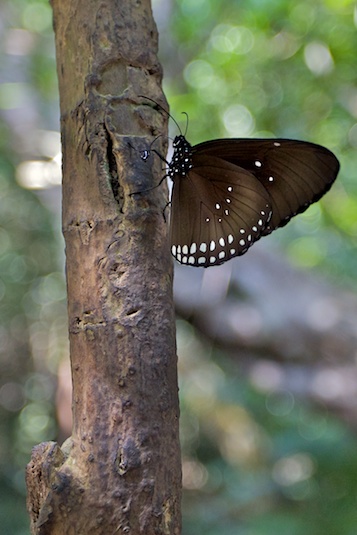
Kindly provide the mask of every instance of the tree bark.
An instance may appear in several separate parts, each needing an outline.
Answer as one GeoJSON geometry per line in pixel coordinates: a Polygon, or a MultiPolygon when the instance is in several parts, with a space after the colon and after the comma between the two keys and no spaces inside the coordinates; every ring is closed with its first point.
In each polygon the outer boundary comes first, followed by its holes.
{"type": "MultiPolygon", "coordinates": [[[[56,443],[44,443],[35,448],[27,470],[28,502],[32,534],[81,534],[178,535],[180,531],[181,470],[178,431],[178,396],[174,317],[172,297],[172,269],[164,210],[167,193],[164,186],[150,190],[163,177],[159,158],[142,161],[141,154],[160,133],[166,137],[167,118],[155,110],[155,105],[137,95],[144,95],[164,104],[161,88],[161,69],[157,59],[157,35],[149,0],[76,0],[52,0],[60,94],[63,155],[63,230],[65,238],[70,348],[73,385],[73,435],[60,449],[56,443]]],[[[164,154],[162,143],[158,140],[154,146],[164,154]]]]}

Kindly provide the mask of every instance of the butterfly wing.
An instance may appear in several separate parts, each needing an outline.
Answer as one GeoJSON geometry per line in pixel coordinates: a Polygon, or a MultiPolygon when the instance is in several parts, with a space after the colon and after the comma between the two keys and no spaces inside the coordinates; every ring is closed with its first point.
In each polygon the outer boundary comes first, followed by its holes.
{"type": "Polygon", "coordinates": [[[339,168],[339,162],[332,152],[321,146],[311,143],[300,141],[281,139],[221,139],[202,143],[193,147],[193,158],[215,156],[246,170],[256,177],[269,194],[272,211],[272,217],[263,230],[261,235],[267,235],[275,229],[284,225],[295,215],[304,211],[312,203],[320,199],[330,188],[336,178],[339,168]]]}
{"type": "Polygon", "coordinates": [[[250,172],[234,164],[215,156],[211,156],[204,153],[194,153],[192,159],[192,168],[185,176],[175,175],[174,180],[171,205],[171,234],[172,254],[180,262],[188,265],[206,267],[223,263],[233,257],[245,253],[252,244],[259,239],[270,220],[272,211],[269,194],[259,180],[250,172]]]}

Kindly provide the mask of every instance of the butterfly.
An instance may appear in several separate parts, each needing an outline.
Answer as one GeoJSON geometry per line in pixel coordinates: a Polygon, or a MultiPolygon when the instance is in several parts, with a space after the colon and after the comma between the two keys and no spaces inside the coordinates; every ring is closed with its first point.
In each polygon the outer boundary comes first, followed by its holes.
{"type": "MultiPolygon", "coordinates": [[[[191,146],[182,132],[173,140],[173,157],[167,164],[167,175],[173,182],[171,201],[170,230],[171,251],[176,260],[182,264],[199,267],[206,267],[219,265],[234,257],[242,255],[260,238],[287,224],[293,216],[305,211],[309,205],[317,201],[329,190],[336,178],[340,165],[334,154],[324,147],[308,142],[286,139],[218,139],[191,146]]],[[[142,159],[146,159],[151,151],[146,151],[142,159]]]]}

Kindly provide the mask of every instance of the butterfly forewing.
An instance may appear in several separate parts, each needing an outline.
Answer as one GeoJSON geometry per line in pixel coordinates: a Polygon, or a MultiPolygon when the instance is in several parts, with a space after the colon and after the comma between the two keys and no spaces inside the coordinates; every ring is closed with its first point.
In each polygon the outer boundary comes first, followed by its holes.
{"type": "Polygon", "coordinates": [[[172,197],[171,226],[171,235],[172,253],[179,262],[190,265],[206,267],[220,264],[235,256],[243,254],[261,235],[271,216],[270,198],[266,190],[252,173],[220,158],[195,154],[192,159],[192,169],[184,176],[175,175],[172,197]]]}
{"type": "Polygon", "coordinates": [[[272,217],[263,232],[264,236],[277,228],[283,226],[295,215],[304,211],[312,203],[316,201],[329,190],[337,175],[339,168],[338,160],[330,151],[321,146],[306,142],[282,139],[222,139],[202,143],[193,147],[193,155],[214,155],[243,168],[253,173],[269,193],[272,207],[272,217]]]}

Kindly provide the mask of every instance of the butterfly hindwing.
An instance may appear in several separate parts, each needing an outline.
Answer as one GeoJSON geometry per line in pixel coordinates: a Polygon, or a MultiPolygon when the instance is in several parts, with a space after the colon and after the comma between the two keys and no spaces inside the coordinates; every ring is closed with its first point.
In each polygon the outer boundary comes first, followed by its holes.
{"type": "Polygon", "coordinates": [[[220,264],[235,256],[245,253],[252,244],[260,238],[271,217],[271,207],[269,195],[258,179],[250,172],[218,157],[198,154],[192,154],[192,168],[183,176],[175,175],[171,205],[171,235],[172,253],[179,262],[188,265],[206,267],[220,264]]]}

